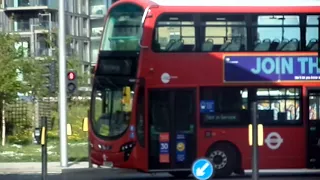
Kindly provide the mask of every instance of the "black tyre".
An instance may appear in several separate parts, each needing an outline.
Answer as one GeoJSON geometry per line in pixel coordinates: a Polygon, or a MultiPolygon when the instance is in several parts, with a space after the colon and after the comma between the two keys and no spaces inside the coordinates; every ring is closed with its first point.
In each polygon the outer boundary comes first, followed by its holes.
{"type": "Polygon", "coordinates": [[[184,171],[182,172],[169,172],[169,175],[170,173],[173,177],[174,175],[174,178],[179,178],[183,179],[189,177],[191,173],[192,172],[184,171]]]}
{"type": "Polygon", "coordinates": [[[217,177],[226,177],[231,175],[236,168],[237,164],[237,160],[240,158],[237,158],[237,151],[231,144],[225,143],[220,143],[216,145],[215,145],[209,149],[206,155],[213,164],[214,166],[215,171],[214,176],[217,177]]]}

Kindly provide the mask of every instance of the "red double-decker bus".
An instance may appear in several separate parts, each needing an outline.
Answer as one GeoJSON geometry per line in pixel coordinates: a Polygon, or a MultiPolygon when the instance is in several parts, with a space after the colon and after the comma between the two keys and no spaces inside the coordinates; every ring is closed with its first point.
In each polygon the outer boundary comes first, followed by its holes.
{"type": "Polygon", "coordinates": [[[317,59],[320,6],[319,2],[313,1],[273,1],[245,1],[237,2],[230,0],[221,1],[137,0],[120,0],[111,7],[108,12],[93,82],[89,136],[91,148],[91,161],[98,165],[111,164],[115,167],[135,169],[145,172],[168,172],[177,177],[188,176],[193,162],[200,157],[207,157],[213,161],[216,175],[227,176],[234,172],[240,174],[246,169],[251,169],[251,148],[248,142],[248,126],[251,122],[251,104],[256,101],[258,122],[264,126],[264,145],[259,149],[260,169],[282,169],[319,168],[320,164],[320,130],[320,72],[317,59]]]}

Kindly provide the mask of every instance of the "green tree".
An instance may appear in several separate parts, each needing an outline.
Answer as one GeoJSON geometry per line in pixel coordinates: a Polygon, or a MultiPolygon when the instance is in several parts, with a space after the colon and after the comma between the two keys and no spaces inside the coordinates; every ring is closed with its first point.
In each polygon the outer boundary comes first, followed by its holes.
{"type": "MultiPolygon", "coordinates": [[[[45,79],[43,78],[42,74],[48,73],[47,69],[43,68],[45,64],[52,62],[56,63],[55,64],[56,73],[55,71],[56,86],[58,91],[58,86],[59,60],[58,62],[59,56],[59,49],[57,45],[57,41],[58,37],[57,30],[53,30],[51,34],[43,32],[46,36],[45,40],[48,48],[52,47],[53,51],[52,56],[46,56],[35,58],[31,60],[30,68],[34,74],[28,77],[29,81],[33,83],[29,85],[32,86],[36,96],[42,97],[47,95],[47,89],[42,85],[45,83],[45,79]]],[[[78,86],[88,86],[88,79],[92,76],[84,71],[83,73],[82,67],[83,63],[80,59],[79,55],[75,52],[67,52],[66,60],[67,62],[67,70],[71,70],[71,69],[76,71],[78,76],[78,86]]],[[[68,47],[72,41],[71,36],[66,36],[66,46],[68,47]]]]}
{"type": "Polygon", "coordinates": [[[18,92],[24,93],[30,90],[30,87],[26,86],[25,82],[21,81],[20,77],[21,77],[25,74],[32,73],[28,70],[29,62],[24,59],[24,52],[22,48],[17,49],[15,45],[20,41],[20,37],[17,35],[3,34],[3,32],[0,36],[0,67],[2,68],[0,72],[0,99],[8,102],[12,100],[16,97],[18,92]]]}
{"type": "Polygon", "coordinates": [[[21,47],[17,48],[16,44],[20,42],[20,36],[16,35],[0,33],[0,67],[2,68],[0,72],[0,102],[2,129],[1,128],[2,134],[2,145],[6,144],[5,143],[6,131],[6,123],[4,115],[4,110],[5,104],[14,101],[19,93],[24,93],[30,91],[31,87],[22,79],[23,75],[28,75],[33,73],[33,71],[30,67],[32,62],[29,62],[28,59],[24,58],[24,49],[21,47]]]}
{"type": "Polygon", "coordinates": [[[49,73],[47,68],[46,70],[45,65],[53,61],[52,59],[48,58],[44,58],[38,59],[30,57],[27,58],[27,60],[23,66],[24,67],[23,74],[23,78],[25,86],[28,87],[29,91],[31,91],[33,96],[36,97],[44,97],[48,95],[48,91],[46,87],[43,85],[47,83],[46,80],[43,75],[49,73]]]}
{"type": "MultiPolygon", "coordinates": [[[[57,30],[53,30],[52,34],[44,32],[42,33],[46,36],[45,41],[49,50],[50,46],[53,50],[52,56],[32,57],[28,57],[28,62],[25,66],[25,70],[24,79],[26,81],[27,85],[31,89],[32,93],[35,97],[44,97],[48,96],[48,89],[44,85],[48,79],[43,78],[43,74],[47,74],[49,73],[47,68],[45,68],[45,65],[51,63],[55,63],[55,67],[56,90],[58,90],[58,85],[59,77],[58,79],[59,67],[59,49],[57,45],[57,41],[58,37],[57,30]]],[[[72,52],[67,52],[67,58],[66,56],[67,65],[67,69],[71,71],[71,69],[76,71],[78,76],[78,86],[84,86],[88,85],[88,80],[91,75],[83,72],[82,68],[83,62],[81,62],[79,57],[76,53],[72,52]]],[[[67,46],[72,42],[72,38],[69,36],[67,36],[66,41],[67,46]]],[[[54,94],[54,96],[56,95],[58,94],[54,94]]]]}

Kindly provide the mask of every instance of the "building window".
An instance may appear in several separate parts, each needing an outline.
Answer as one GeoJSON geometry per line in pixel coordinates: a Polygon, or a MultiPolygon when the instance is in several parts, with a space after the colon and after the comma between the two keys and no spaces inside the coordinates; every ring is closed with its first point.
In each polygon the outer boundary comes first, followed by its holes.
{"type": "Polygon", "coordinates": [[[73,13],[78,13],[79,12],[78,9],[79,3],[78,5],[78,0],[73,0],[73,13]]]}
{"type": "Polygon", "coordinates": [[[80,30],[79,25],[79,17],[76,16],[74,17],[75,21],[75,35],[78,36],[80,35],[79,30],[80,30]]]}
{"type": "Polygon", "coordinates": [[[21,17],[16,18],[13,25],[14,25],[14,31],[30,31],[31,29],[30,21],[31,17],[26,16],[26,17],[21,16],[21,17]]]}
{"type": "Polygon", "coordinates": [[[99,50],[99,41],[91,41],[91,61],[92,63],[96,63],[98,58],[99,50]]]}
{"type": "Polygon", "coordinates": [[[301,89],[297,88],[258,88],[256,92],[257,107],[258,113],[258,117],[259,121],[265,125],[282,125],[299,124],[302,122],[300,113],[301,101],[301,89]]]}
{"type": "Polygon", "coordinates": [[[200,103],[201,123],[203,126],[220,125],[247,125],[250,119],[248,107],[248,91],[246,88],[238,87],[203,87],[200,91],[200,103]],[[203,109],[207,109],[209,111],[204,111],[203,109]],[[205,107],[209,105],[211,107],[205,107]]]}
{"type": "Polygon", "coordinates": [[[83,52],[82,50],[83,57],[83,61],[88,62],[89,62],[89,49],[88,42],[85,41],[83,44],[83,52]]]}
{"type": "MultiPolygon", "coordinates": [[[[65,26],[66,28],[66,34],[71,35],[73,35],[72,28],[74,26],[65,26]]],[[[72,17],[67,15],[66,18],[66,24],[72,24],[73,22],[72,21],[72,17]]]]}
{"type": "Polygon", "coordinates": [[[83,27],[83,31],[82,35],[85,36],[87,36],[88,30],[88,19],[87,18],[83,18],[83,22],[82,23],[83,27]]]}
{"type": "Polygon", "coordinates": [[[169,15],[163,15],[160,17],[158,19],[155,32],[155,36],[153,46],[153,50],[159,52],[157,51],[166,52],[190,52],[195,51],[195,28],[193,19],[193,15],[177,15],[171,14],[173,15],[167,14],[169,15]]]}
{"type": "Polygon", "coordinates": [[[103,26],[104,22],[103,19],[94,19],[96,20],[91,20],[91,36],[95,36],[98,37],[102,35],[103,30],[103,26]]]}
{"type": "Polygon", "coordinates": [[[75,27],[74,29],[75,25],[75,17],[74,16],[70,16],[72,21],[71,31],[71,35],[75,35],[75,27]]]}
{"type": "Polygon", "coordinates": [[[81,4],[82,14],[87,14],[87,2],[89,1],[85,0],[81,0],[81,4]]]}
{"type": "Polygon", "coordinates": [[[75,42],[75,49],[76,53],[78,53],[80,49],[79,50],[80,46],[79,48],[79,43],[76,39],[74,42],[75,42]]]}

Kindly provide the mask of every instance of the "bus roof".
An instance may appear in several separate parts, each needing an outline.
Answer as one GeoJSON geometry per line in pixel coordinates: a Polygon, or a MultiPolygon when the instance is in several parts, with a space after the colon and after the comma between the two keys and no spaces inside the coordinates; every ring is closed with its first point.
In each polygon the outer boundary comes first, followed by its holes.
{"type": "Polygon", "coordinates": [[[293,7],[298,6],[319,6],[320,8],[320,0],[240,0],[242,1],[236,0],[149,0],[152,2],[160,6],[177,6],[200,7],[221,6],[240,6],[244,7],[244,6],[248,7],[253,6],[257,7],[257,6],[261,7],[266,6],[272,7],[287,6],[293,7]]]}

